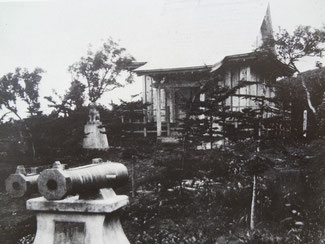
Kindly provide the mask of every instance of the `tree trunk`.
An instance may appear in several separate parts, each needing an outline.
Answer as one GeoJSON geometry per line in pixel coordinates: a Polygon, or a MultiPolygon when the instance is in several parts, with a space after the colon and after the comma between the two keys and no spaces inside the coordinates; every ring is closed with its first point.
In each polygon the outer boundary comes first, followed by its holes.
{"type": "Polygon", "coordinates": [[[210,134],[209,132],[210,140],[210,150],[214,149],[213,148],[213,119],[211,115],[210,118],[210,134]]]}
{"type": "Polygon", "coordinates": [[[259,119],[258,124],[258,134],[257,145],[256,149],[257,153],[260,152],[261,138],[262,133],[261,124],[261,119],[259,119]]]}
{"type": "Polygon", "coordinates": [[[131,181],[132,193],[132,197],[135,197],[136,190],[135,181],[135,161],[134,157],[132,157],[131,168],[132,166],[131,181]]]}
{"type": "Polygon", "coordinates": [[[25,124],[25,129],[29,138],[30,147],[31,147],[32,158],[32,162],[35,162],[36,155],[36,151],[33,139],[33,135],[30,128],[29,129],[28,125],[25,124]]]}
{"type": "Polygon", "coordinates": [[[316,110],[312,104],[311,99],[310,92],[309,92],[305,82],[305,79],[301,73],[293,62],[291,62],[291,64],[299,75],[300,73],[301,77],[301,82],[306,94],[306,95],[308,106],[313,113],[315,116],[316,114],[316,110]]]}
{"type": "Polygon", "coordinates": [[[31,138],[31,142],[29,143],[31,143],[32,157],[32,161],[35,162],[36,154],[36,152],[33,140],[31,138]]]}
{"type": "MultiPolygon", "coordinates": [[[[307,102],[310,109],[312,111],[314,115],[316,114],[316,110],[312,104],[311,99],[310,92],[308,90],[307,86],[306,86],[304,77],[301,74],[302,85],[306,93],[307,102]]],[[[299,73],[300,75],[300,72],[299,73]]]]}
{"type": "Polygon", "coordinates": [[[256,212],[255,214],[256,202],[256,175],[254,175],[253,178],[253,183],[252,196],[251,205],[250,222],[250,230],[252,230],[252,232],[255,228],[255,218],[256,212]]]}

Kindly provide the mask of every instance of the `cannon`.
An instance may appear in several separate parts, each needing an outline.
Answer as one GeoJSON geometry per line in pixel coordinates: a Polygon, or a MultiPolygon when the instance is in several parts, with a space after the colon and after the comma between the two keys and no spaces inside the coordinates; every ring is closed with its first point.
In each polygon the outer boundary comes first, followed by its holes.
{"type": "Polygon", "coordinates": [[[27,196],[33,193],[37,193],[37,180],[39,176],[40,175],[36,173],[36,168],[31,168],[31,173],[27,174],[26,171],[25,167],[22,165],[18,165],[15,173],[10,175],[5,181],[5,184],[6,190],[10,196],[15,198],[27,196]]]}
{"type": "Polygon", "coordinates": [[[37,180],[38,189],[41,195],[43,196],[48,200],[61,200],[70,195],[77,195],[90,198],[92,196],[94,197],[99,190],[103,188],[113,188],[124,185],[128,180],[128,172],[126,167],[122,163],[105,162],[101,162],[64,170],[60,162],[56,161],[51,169],[47,169],[41,172],[37,180]]]}

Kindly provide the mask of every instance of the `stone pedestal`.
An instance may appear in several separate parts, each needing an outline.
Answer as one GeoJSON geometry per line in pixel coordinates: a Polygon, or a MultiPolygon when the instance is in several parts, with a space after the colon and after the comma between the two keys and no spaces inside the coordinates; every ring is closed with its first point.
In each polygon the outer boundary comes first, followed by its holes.
{"type": "Polygon", "coordinates": [[[96,110],[95,105],[91,105],[90,107],[89,114],[89,119],[87,123],[84,128],[84,132],[86,136],[83,140],[83,148],[88,149],[108,149],[109,147],[107,137],[105,133],[106,131],[104,127],[100,128],[101,125],[99,112],[96,110]]]}
{"type": "Polygon", "coordinates": [[[123,230],[118,216],[116,211],[128,203],[128,197],[123,195],[115,195],[106,199],[90,200],[79,200],[78,197],[70,197],[63,200],[48,201],[43,197],[36,198],[28,200],[26,204],[28,210],[32,210],[37,212],[37,232],[35,237],[34,244],[109,244],[130,244],[123,230]]]}
{"type": "Polygon", "coordinates": [[[105,133],[105,128],[100,128],[101,124],[100,122],[94,123],[90,123],[88,122],[84,127],[84,132],[86,136],[83,140],[83,148],[88,149],[108,149],[109,147],[107,137],[105,133]]]}

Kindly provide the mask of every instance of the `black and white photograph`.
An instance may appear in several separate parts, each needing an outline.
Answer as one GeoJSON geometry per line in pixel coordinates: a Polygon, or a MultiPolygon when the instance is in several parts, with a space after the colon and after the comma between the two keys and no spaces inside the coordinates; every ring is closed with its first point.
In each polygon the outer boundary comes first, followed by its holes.
{"type": "Polygon", "coordinates": [[[0,0],[0,244],[325,244],[325,0],[0,0]]]}

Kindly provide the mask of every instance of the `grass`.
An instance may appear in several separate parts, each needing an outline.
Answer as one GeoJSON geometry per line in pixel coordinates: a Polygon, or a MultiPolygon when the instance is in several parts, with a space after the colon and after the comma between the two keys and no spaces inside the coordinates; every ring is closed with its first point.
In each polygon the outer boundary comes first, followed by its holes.
{"type": "MultiPolygon", "coordinates": [[[[304,204],[306,195],[299,195],[294,183],[289,185],[285,182],[273,182],[274,178],[270,177],[269,183],[265,177],[260,176],[257,207],[257,228],[254,233],[249,231],[249,220],[251,189],[251,182],[248,176],[244,180],[240,174],[228,178],[220,176],[228,171],[234,172],[240,170],[239,164],[226,157],[219,160],[209,159],[216,168],[212,168],[216,173],[224,172],[219,176],[220,184],[206,184],[201,188],[195,190],[179,188],[179,172],[171,170],[175,162],[170,155],[163,152],[163,159],[156,155],[148,154],[136,160],[136,183],[138,192],[134,198],[130,197],[130,204],[121,213],[122,225],[129,240],[134,244],[169,244],[178,243],[189,244],[193,243],[204,244],[217,243],[278,244],[319,243],[325,231],[319,231],[320,226],[314,225],[315,231],[310,229],[306,222],[313,222],[314,218],[304,204]],[[291,210],[283,204],[290,202],[301,215],[293,216],[291,210]],[[295,218],[307,224],[303,226],[295,226],[295,218]]],[[[34,213],[25,210],[25,202],[28,198],[11,199],[2,190],[0,194],[0,237],[1,243],[15,243],[24,236],[29,236],[36,232],[34,213]]],[[[311,167],[320,160],[302,155],[294,156],[296,151],[290,149],[287,154],[281,154],[276,150],[268,152],[270,157],[277,162],[281,162],[298,164],[300,162],[317,172],[319,171],[321,165],[314,165],[315,169],[311,167]]],[[[186,162],[186,167],[190,166],[192,174],[186,175],[192,179],[208,182],[207,177],[211,177],[210,165],[204,166],[206,171],[202,170],[203,163],[201,154],[193,163],[186,162]]],[[[131,176],[131,160],[126,158],[118,151],[100,154],[104,159],[121,162],[127,166],[131,176]]],[[[3,167],[0,174],[3,180],[13,171],[13,167],[3,167]]],[[[131,189],[130,184],[117,190],[117,194],[125,194],[131,196],[131,189]]],[[[316,147],[315,151],[309,150],[307,155],[315,155],[324,147],[316,147]]],[[[320,207],[319,217],[324,211],[320,207]]],[[[320,219],[318,225],[324,222],[320,219]]],[[[90,162],[88,158],[83,162],[90,162]]],[[[20,243],[31,243],[27,241],[20,243]]]]}

